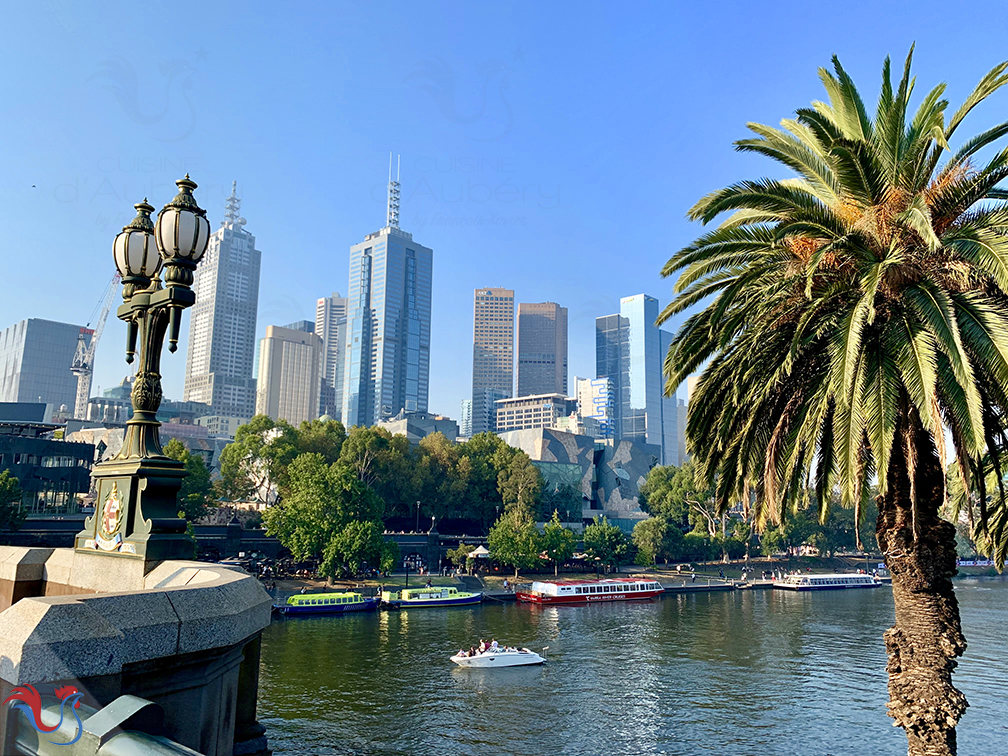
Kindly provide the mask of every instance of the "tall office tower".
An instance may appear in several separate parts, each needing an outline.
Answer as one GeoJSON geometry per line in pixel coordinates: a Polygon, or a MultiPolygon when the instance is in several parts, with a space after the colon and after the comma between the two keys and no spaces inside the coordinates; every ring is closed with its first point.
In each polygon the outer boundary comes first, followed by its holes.
{"type": "Polygon", "coordinates": [[[474,316],[472,394],[472,435],[495,430],[496,408],[494,402],[498,399],[511,397],[513,388],[514,341],[514,291],[501,288],[484,288],[474,290],[474,316]]]}
{"type": "Polygon", "coordinates": [[[596,357],[598,378],[609,378],[613,389],[613,438],[661,446],[661,464],[679,465],[677,408],[675,397],[664,398],[663,362],[673,335],[654,325],[659,313],[658,301],[652,297],[642,294],[621,299],[620,313],[596,318],[596,357]]]}
{"type": "Polygon", "coordinates": [[[265,414],[275,420],[285,420],[295,426],[318,417],[323,358],[323,345],[320,337],[309,330],[275,326],[268,326],[265,338],[261,340],[257,389],[256,414],[265,414]]]}
{"type": "Polygon", "coordinates": [[[253,416],[256,403],[256,380],[253,373],[261,252],[255,248],[255,237],[244,229],[246,222],[240,215],[240,203],[234,181],[231,194],[226,201],[226,212],[220,228],[210,238],[208,248],[195,276],[196,300],[192,310],[183,400],[200,402],[212,406],[214,415],[248,420],[253,416]]]}
{"type": "MultiPolygon", "coordinates": [[[[70,371],[82,326],[32,318],[21,321],[0,332],[0,402],[18,402],[39,403],[52,405],[52,411],[57,411],[65,404],[72,414],[75,405],[77,377],[70,371]]],[[[51,420],[51,414],[46,417],[47,422],[51,420]]]]}
{"type": "Polygon", "coordinates": [[[426,412],[428,406],[432,272],[432,250],[414,241],[412,235],[399,229],[399,181],[392,179],[390,166],[387,224],[380,230],[366,236],[364,241],[351,247],[347,321],[347,332],[341,421],[347,426],[370,426],[401,412],[426,412]]]}
{"type": "Polygon", "coordinates": [[[318,299],[316,308],[315,333],[321,337],[324,349],[322,382],[320,392],[320,415],[326,415],[336,420],[342,420],[343,369],[346,341],[347,319],[347,299],[341,297],[338,292],[333,292],[332,296],[318,299]]]}
{"type": "Polygon", "coordinates": [[[518,308],[518,363],[517,396],[524,396],[551,393],[567,395],[567,309],[552,302],[539,303],[519,303],[518,308]]]}
{"type": "Polygon", "coordinates": [[[459,427],[459,436],[466,438],[472,438],[472,402],[470,398],[461,400],[459,427]]]}

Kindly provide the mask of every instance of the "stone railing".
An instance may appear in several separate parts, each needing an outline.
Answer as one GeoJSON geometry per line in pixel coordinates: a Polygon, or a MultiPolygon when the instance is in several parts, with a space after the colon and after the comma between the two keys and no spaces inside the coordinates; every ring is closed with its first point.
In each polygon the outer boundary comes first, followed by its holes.
{"type": "MultiPolygon", "coordinates": [[[[142,560],[114,559],[71,550],[0,547],[0,609],[0,656],[0,701],[15,687],[30,684],[45,696],[61,685],[74,685],[83,695],[82,703],[100,709],[122,695],[134,695],[159,704],[164,712],[165,735],[206,756],[233,756],[268,752],[263,728],[256,721],[260,633],[270,623],[271,600],[254,577],[220,565],[165,560],[145,575],[142,560]]],[[[0,715],[0,740],[9,754],[16,727],[10,710],[0,715]]]]}

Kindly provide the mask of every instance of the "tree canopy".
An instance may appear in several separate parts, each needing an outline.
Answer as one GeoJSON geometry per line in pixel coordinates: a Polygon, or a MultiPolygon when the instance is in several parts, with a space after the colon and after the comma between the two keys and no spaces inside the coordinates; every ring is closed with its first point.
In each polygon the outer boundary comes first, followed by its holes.
{"type": "Polygon", "coordinates": [[[183,480],[178,496],[179,514],[190,523],[206,516],[209,507],[213,506],[215,498],[210,472],[201,456],[193,453],[178,439],[171,439],[164,447],[165,455],[184,464],[187,475],[183,480]]]}
{"type": "Polygon", "coordinates": [[[27,513],[21,506],[22,492],[19,480],[10,474],[9,470],[0,471],[0,530],[17,530],[25,520],[27,513]]]}

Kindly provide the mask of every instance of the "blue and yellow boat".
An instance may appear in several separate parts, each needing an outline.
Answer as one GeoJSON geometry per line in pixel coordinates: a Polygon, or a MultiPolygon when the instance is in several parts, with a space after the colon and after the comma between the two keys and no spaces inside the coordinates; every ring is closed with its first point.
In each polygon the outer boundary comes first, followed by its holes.
{"type": "Polygon", "coordinates": [[[289,597],[286,603],[275,607],[279,613],[288,616],[296,616],[338,614],[353,612],[372,611],[376,610],[380,602],[379,597],[364,598],[360,593],[346,592],[331,592],[329,593],[302,594],[289,597]]]}
{"type": "Polygon", "coordinates": [[[400,591],[393,591],[383,590],[381,596],[382,602],[394,608],[447,607],[472,605],[482,603],[483,593],[460,592],[457,588],[444,586],[417,588],[406,588],[400,591]]]}

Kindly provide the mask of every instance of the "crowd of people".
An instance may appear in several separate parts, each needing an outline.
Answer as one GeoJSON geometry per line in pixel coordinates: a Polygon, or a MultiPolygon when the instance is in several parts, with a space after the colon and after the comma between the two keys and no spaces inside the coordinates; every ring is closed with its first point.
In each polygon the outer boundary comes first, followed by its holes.
{"type": "Polygon", "coordinates": [[[463,658],[474,657],[486,653],[514,653],[519,651],[517,647],[504,646],[500,646],[494,638],[488,643],[481,639],[479,645],[471,647],[468,651],[460,649],[458,656],[463,658]]]}

